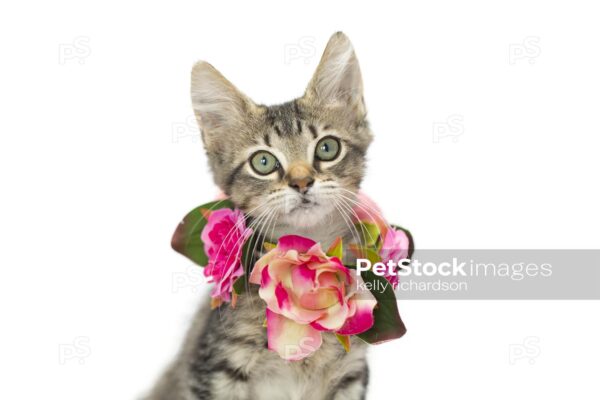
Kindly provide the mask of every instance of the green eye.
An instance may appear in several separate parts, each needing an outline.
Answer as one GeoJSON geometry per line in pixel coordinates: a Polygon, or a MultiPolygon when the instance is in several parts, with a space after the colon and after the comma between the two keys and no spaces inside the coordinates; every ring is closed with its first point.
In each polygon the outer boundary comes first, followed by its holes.
{"type": "Polygon", "coordinates": [[[250,163],[255,172],[261,175],[267,175],[275,171],[280,166],[279,162],[275,156],[270,153],[266,151],[258,151],[252,155],[250,159],[250,163]]]}
{"type": "Polygon", "coordinates": [[[317,145],[315,150],[315,154],[316,158],[322,161],[331,161],[335,159],[339,155],[340,149],[340,142],[336,138],[330,137],[325,137],[319,141],[317,145]]]}

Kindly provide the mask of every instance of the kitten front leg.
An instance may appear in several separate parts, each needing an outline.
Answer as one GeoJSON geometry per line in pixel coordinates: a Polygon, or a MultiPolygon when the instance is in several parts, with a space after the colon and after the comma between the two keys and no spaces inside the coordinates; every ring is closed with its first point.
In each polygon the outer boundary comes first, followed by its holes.
{"type": "Polygon", "coordinates": [[[196,400],[251,400],[250,394],[252,382],[251,378],[243,368],[234,366],[231,359],[219,359],[217,357],[204,363],[200,368],[194,363],[191,364],[192,372],[192,377],[190,387],[191,399],[196,400]]]}
{"type": "Polygon", "coordinates": [[[229,374],[213,374],[213,377],[210,383],[210,388],[211,396],[205,399],[216,400],[251,400],[250,395],[250,386],[248,382],[228,375],[229,374]]]}
{"type": "Polygon", "coordinates": [[[362,368],[347,373],[340,378],[331,391],[328,399],[335,400],[364,400],[366,397],[367,388],[369,380],[369,371],[368,366],[366,362],[362,368]]]}

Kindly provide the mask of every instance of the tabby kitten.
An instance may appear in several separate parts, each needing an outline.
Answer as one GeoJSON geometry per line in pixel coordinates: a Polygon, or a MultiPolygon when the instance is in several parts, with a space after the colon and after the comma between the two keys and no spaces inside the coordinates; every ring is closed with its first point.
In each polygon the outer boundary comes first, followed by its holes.
{"type": "MultiPolygon", "coordinates": [[[[252,228],[266,237],[275,239],[287,233],[310,237],[327,248],[339,235],[347,244],[357,237],[351,223],[352,210],[365,168],[365,154],[372,137],[366,118],[360,69],[352,44],[342,32],[331,37],[316,71],[303,97],[284,104],[273,106],[257,105],[239,91],[208,63],[200,62],[193,67],[191,93],[192,101],[215,182],[236,205],[250,216],[252,228]]],[[[324,334],[322,347],[304,361],[287,362],[266,347],[265,304],[251,287],[250,292],[241,296],[234,310],[227,304],[211,311],[207,306],[200,310],[178,357],[155,387],[149,400],[214,399],[319,400],[365,399],[368,380],[368,371],[364,344],[354,338],[351,351],[346,353],[333,334],[324,334]]]]}

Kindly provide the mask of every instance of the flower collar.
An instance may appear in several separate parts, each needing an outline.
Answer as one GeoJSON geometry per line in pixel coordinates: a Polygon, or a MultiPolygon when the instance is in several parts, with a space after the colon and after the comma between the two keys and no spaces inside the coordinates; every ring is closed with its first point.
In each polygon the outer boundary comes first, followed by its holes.
{"type": "Polygon", "coordinates": [[[234,307],[238,296],[243,295],[249,285],[257,285],[260,298],[264,299],[268,347],[287,360],[300,360],[312,354],[322,345],[322,333],[335,334],[346,351],[350,351],[350,336],[354,335],[368,343],[375,344],[401,337],[407,331],[398,313],[394,290],[399,282],[397,274],[385,273],[379,276],[370,270],[357,272],[356,261],[361,258],[386,264],[392,259],[396,263],[411,256],[413,251],[412,236],[405,229],[387,224],[375,202],[361,193],[353,210],[355,232],[361,236],[360,243],[350,243],[345,248],[340,237],[325,250],[312,239],[295,235],[282,236],[274,243],[268,243],[247,224],[247,217],[226,198],[197,207],[186,215],[175,231],[172,241],[173,248],[203,268],[204,275],[215,285],[211,288],[212,306],[216,307],[228,301],[234,307]],[[265,254],[257,260],[254,255],[256,247],[264,247],[265,254]]]}

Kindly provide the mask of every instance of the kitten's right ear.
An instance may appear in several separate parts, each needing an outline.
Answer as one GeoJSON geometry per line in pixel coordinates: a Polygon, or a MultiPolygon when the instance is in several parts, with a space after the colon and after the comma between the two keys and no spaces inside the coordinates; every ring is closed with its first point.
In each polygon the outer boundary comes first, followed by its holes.
{"type": "Polygon", "coordinates": [[[201,61],[194,65],[192,70],[191,89],[192,104],[197,120],[202,131],[202,135],[205,145],[209,148],[213,139],[222,135],[223,131],[231,130],[243,122],[246,115],[256,107],[250,99],[242,93],[209,63],[201,61]]]}

